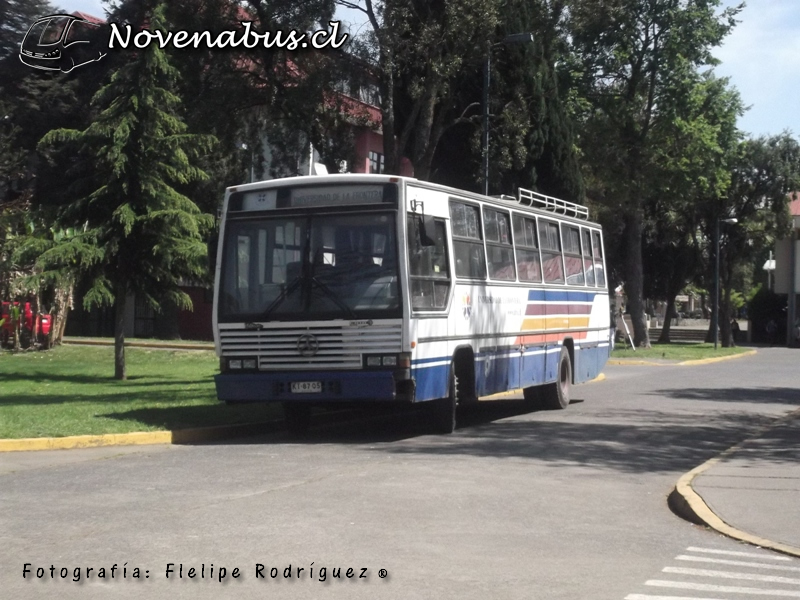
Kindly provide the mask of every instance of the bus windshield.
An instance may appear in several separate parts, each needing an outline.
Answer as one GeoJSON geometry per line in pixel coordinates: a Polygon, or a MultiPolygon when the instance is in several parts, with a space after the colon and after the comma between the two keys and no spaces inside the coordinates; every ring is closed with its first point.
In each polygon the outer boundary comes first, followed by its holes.
{"type": "Polygon", "coordinates": [[[398,280],[396,225],[394,212],[282,216],[273,218],[229,220],[225,237],[219,299],[219,320],[224,322],[350,318],[385,318],[401,316],[398,280]]]}

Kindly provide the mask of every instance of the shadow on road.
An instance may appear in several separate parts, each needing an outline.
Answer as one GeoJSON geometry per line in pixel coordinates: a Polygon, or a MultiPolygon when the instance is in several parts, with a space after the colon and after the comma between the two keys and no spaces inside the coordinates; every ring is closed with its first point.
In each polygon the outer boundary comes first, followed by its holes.
{"type": "MultiPolygon", "coordinates": [[[[566,411],[531,411],[523,402],[516,400],[482,402],[459,412],[458,430],[452,435],[432,435],[424,405],[413,410],[397,407],[323,412],[314,416],[311,429],[303,439],[290,439],[280,421],[268,424],[263,432],[253,437],[225,440],[214,444],[240,445],[301,444],[306,445],[330,444],[364,446],[366,451],[410,455],[472,456],[531,460],[554,466],[581,465],[627,473],[644,473],[686,471],[743,439],[774,419],[770,416],[732,410],[723,412],[709,413],[701,409],[684,411],[617,407],[591,414],[566,411]]],[[[653,391],[668,398],[734,402],[776,402],[800,405],[797,391],[786,388],[699,389],[653,391]]],[[[149,408],[145,415],[132,411],[109,416],[122,419],[136,418],[158,424],[157,412],[149,408]]],[[[785,437],[775,439],[774,447],[765,449],[785,461],[787,451],[785,437]]],[[[164,408],[171,413],[185,409],[164,408]]],[[[179,419],[174,413],[167,421],[179,419]]]]}

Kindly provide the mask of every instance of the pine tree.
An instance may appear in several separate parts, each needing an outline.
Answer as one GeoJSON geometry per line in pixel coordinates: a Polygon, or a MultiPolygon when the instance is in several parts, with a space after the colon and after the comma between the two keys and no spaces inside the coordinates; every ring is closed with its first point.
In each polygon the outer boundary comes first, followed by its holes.
{"type": "MultiPolygon", "coordinates": [[[[62,226],[77,228],[81,233],[64,239],[42,254],[39,262],[47,269],[74,268],[86,275],[91,286],[84,298],[85,307],[113,305],[115,314],[115,379],[125,379],[124,324],[127,296],[135,292],[157,310],[162,302],[172,302],[182,308],[191,308],[190,298],[178,287],[182,281],[203,276],[206,252],[203,237],[214,221],[210,215],[202,214],[195,203],[179,191],[181,186],[207,177],[195,163],[201,153],[209,151],[214,141],[210,136],[190,135],[179,115],[181,100],[171,91],[179,75],[167,56],[155,43],[137,52],[112,76],[110,83],[99,90],[92,101],[100,111],[96,120],[83,131],[63,129],[53,130],[42,139],[41,148],[46,149],[67,145],[94,159],[93,192],[80,197],[66,207],[61,216],[62,226]]],[[[148,18],[150,29],[166,29],[163,4],[157,4],[148,18]]]]}

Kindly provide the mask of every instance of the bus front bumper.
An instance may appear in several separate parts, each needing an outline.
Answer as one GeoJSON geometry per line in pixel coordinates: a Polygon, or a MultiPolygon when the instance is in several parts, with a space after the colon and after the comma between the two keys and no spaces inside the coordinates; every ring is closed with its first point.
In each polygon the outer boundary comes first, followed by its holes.
{"type": "Polygon", "coordinates": [[[310,402],[387,401],[413,400],[413,385],[409,386],[410,380],[398,380],[396,375],[390,371],[328,371],[322,372],[240,373],[224,373],[214,376],[218,400],[228,402],[290,402],[295,401],[310,402]],[[406,390],[411,387],[411,398],[406,390]]]}

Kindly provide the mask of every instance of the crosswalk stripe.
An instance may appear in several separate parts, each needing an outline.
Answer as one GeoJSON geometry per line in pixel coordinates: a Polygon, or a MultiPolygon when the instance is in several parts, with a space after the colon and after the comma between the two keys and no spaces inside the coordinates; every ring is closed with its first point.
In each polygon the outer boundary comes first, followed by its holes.
{"type": "Polygon", "coordinates": [[[723,600],[725,599],[703,597],[703,598],[698,597],[670,596],[657,596],[645,594],[630,594],[623,600],[723,600]]]}
{"type": "Polygon", "coordinates": [[[800,585],[800,579],[768,575],[761,575],[753,573],[745,573],[678,567],[665,567],[662,571],[666,573],[712,577],[765,582],[800,585]]]}
{"type": "Polygon", "coordinates": [[[727,586],[708,584],[702,584],[676,581],[654,580],[645,581],[645,585],[656,587],[661,587],[692,590],[697,591],[760,595],[768,595],[785,597],[800,598],[800,591],[788,590],[765,589],[733,586],[727,586]]]}
{"type": "Polygon", "coordinates": [[[747,552],[723,550],[694,547],[688,547],[687,551],[691,552],[715,554],[746,557],[780,561],[791,561],[789,557],[775,555],[766,553],[760,554],[747,552]]]}
{"type": "Polygon", "coordinates": [[[775,570],[800,572],[800,567],[749,562],[700,556],[682,555],[678,555],[675,560],[709,563],[733,566],[750,567],[771,570],[775,570]]]}

